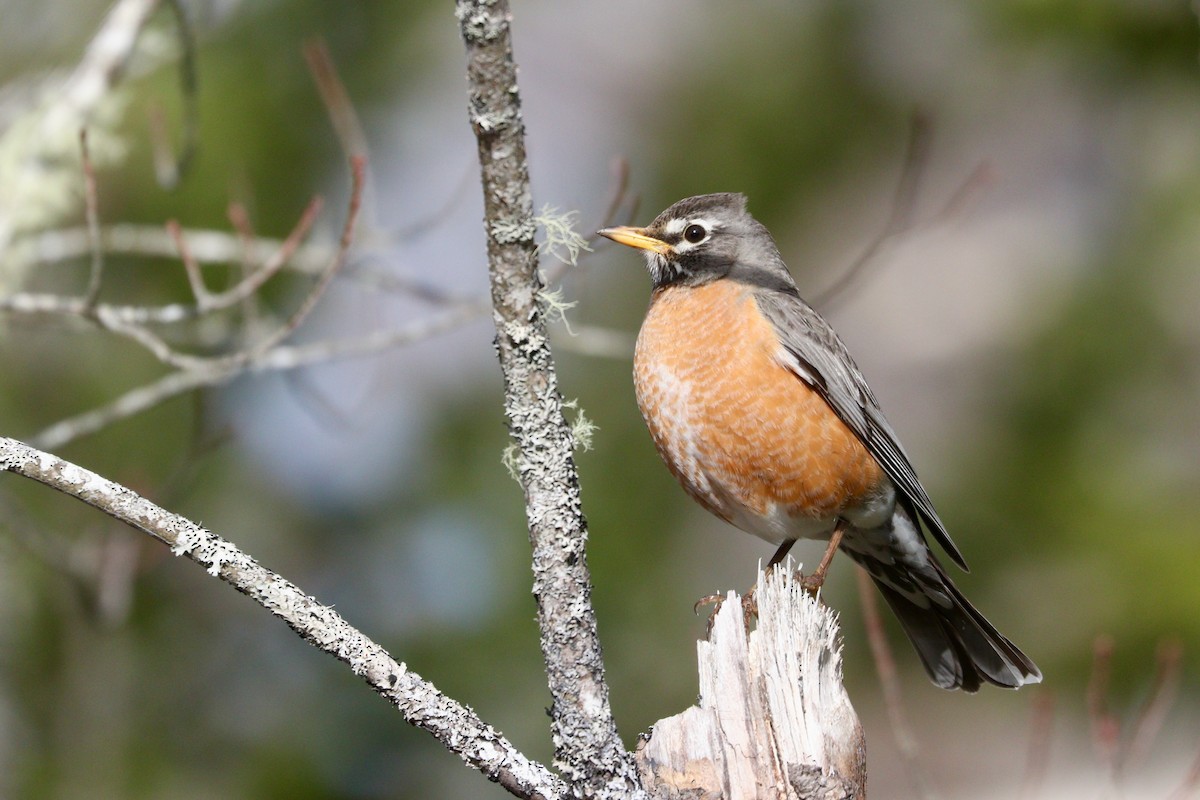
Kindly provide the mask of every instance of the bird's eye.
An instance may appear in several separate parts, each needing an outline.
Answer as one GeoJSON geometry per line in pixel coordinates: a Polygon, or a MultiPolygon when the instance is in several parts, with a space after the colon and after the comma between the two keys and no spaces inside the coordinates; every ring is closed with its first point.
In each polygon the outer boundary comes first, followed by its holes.
{"type": "Polygon", "coordinates": [[[684,231],[683,235],[685,240],[693,244],[701,242],[707,236],[707,231],[703,226],[696,224],[690,224],[684,231]]]}

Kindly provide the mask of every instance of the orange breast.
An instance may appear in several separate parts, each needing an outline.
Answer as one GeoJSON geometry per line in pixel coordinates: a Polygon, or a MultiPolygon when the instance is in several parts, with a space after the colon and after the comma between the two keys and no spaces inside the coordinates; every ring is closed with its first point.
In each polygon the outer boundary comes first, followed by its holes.
{"type": "Polygon", "coordinates": [[[698,288],[672,287],[657,292],[638,336],[634,367],[638,403],[661,456],[689,494],[715,514],[751,532],[774,541],[814,534],[813,523],[831,519],[871,497],[885,480],[881,467],[823,399],[777,361],[779,345],[770,323],[759,313],[750,288],[730,281],[718,281],[698,288]]]}

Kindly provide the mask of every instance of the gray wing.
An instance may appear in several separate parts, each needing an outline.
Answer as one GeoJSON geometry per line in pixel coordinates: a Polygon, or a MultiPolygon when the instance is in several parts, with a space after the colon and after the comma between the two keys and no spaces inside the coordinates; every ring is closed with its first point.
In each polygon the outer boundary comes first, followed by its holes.
{"type": "Polygon", "coordinates": [[[906,503],[916,514],[953,561],[964,570],[968,569],[962,554],[950,537],[876,399],[842,341],[824,319],[799,296],[785,292],[759,289],[755,294],[759,308],[775,328],[787,352],[796,360],[788,365],[798,377],[817,391],[880,464],[906,503]]]}

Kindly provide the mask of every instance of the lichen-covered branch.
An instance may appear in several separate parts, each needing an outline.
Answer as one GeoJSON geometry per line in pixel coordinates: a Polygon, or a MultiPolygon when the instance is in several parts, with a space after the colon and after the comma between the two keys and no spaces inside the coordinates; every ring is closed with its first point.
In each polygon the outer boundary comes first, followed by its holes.
{"type": "Polygon", "coordinates": [[[553,696],[552,733],[558,766],[584,797],[627,798],[641,796],[636,771],[619,738],[611,714],[590,594],[590,580],[585,558],[586,524],[583,516],[570,427],[564,419],[547,332],[536,260],[535,231],[522,121],[510,35],[511,12],[506,0],[457,0],[456,11],[467,52],[468,112],[478,142],[497,349],[504,378],[506,416],[518,447],[517,472],[525,493],[533,557],[534,587],[548,681],[553,696]]]}
{"type": "MultiPolygon", "coordinates": [[[[0,196],[0,253],[6,248],[15,235],[58,221],[76,209],[81,196],[76,187],[80,160],[79,135],[83,128],[92,129],[92,149],[99,162],[117,161],[125,149],[114,132],[126,102],[117,92],[140,37],[159,4],[159,0],[119,0],[110,10],[76,69],[58,84],[41,93],[46,99],[9,112],[14,118],[0,133],[0,176],[6,189],[0,196]]],[[[0,288],[16,287],[23,280],[24,270],[14,271],[10,262],[0,262],[0,288]]]]}
{"type": "Polygon", "coordinates": [[[322,605],[295,585],[256,562],[230,542],[183,517],[164,510],[133,491],[74,464],[9,438],[0,437],[0,472],[11,472],[29,478],[76,498],[170,546],[173,552],[204,566],[208,573],[225,581],[284,621],[305,640],[345,663],[374,690],[394,704],[409,723],[426,730],[467,763],[520,798],[568,798],[565,784],[545,767],[524,757],[509,741],[467,707],[445,696],[437,688],[397,661],[328,606],[322,605]]]}

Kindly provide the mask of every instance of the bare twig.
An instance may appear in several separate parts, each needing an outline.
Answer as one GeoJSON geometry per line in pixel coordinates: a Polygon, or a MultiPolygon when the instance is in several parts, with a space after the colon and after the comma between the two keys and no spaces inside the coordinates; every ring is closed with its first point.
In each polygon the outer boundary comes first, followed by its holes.
{"type": "MultiPolygon", "coordinates": [[[[312,311],[335,277],[345,264],[353,241],[355,226],[360,211],[364,188],[366,163],[364,157],[353,157],[351,161],[353,183],[346,220],[344,224],[337,253],[299,307],[295,310],[289,319],[272,334],[254,346],[253,352],[262,354],[286,338],[299,327],[312,311]]],[[[250,350],[244,356],[237,355],[233,357],[244,362],[250,356],[250,350]]]]}
{"type": "Polygon", "coordinates": [[[1042,689],[1034,694],[1032,700],[1032,711],[1025,772],[1022,780],[1020,796],[1024,800],[1037,797],[1044,785],[1049,763],[1050,747],[1052,736],[1055,707],[1055,695],[1048,690],[1042,689]]]}
{"type": "Polygon", "coordinates": [[[303,53],[322,100],[327,110],[344,153],[350,158],[369,156],[368,143],[363,129],[345,86],[340,79],[326,43],[322,37],[315,37],[304,42],[303,53]]]}
{"type": "Polygon", "coordinates": [[[89,44],[84,56],[65,85],[63,95],[51,114],[47,116],[43,124],[46,131],[62,130],[65,123],[69,130],[77,130],[108,92],[123,79],[127,65],[134,52],[138,38],[159,5],[159,0],[120,0],[109,12],[102,26],[89,44]]]}
{"type": "Polygon", "coordinates": [[[309,643],[346,664],[375,691],[395,705],[409,723],[428,732],[452,752],[520,798],[561,798],[567,794],[565,785],[544,766],[525,757],[507,739],[468,708],[447,697],[342,618],[332,608],[320,604],[285,578],[263,567],[230,542],[183,517],[168,512],[130,490],[95,473],[11,439],[0,437],[0,469],[29,478],[80,500],[168,545],[176,555],[184,555],[255,601],[283,621],[309,643]]]}
{"type": "Polygon", "coordinates": [[[1134,722],[1129,740],[1120,756],[1117,767],[1120,773],[1139,766],[1150,752],[1170,710],[1176,699],[1182,674],[1183,647],[1179,639],[1171,638],[1159,643],[1157,651],[1157,665],[1153,685],[1134,722]]]}
{"type": "Polygon", "coordinates": [[[1118,749],[1120,738],[1120,722],[1108,709],[1108,695],[1114,646],[1112,638],[1102,634],[1096,638],[1093,645],[1093,658],[1092,673],[1087,687],[1086,698],[1093,742],[1097,756],[1111,778],[1115,778],[1118,749]]]}
{"type": "MultiPolygon", "coordinates": [[[[103,309],[95,308],[90,316],[106,330],[126,337],[138,343],[165,364],[182,369],[193,369],[240,367],[275,346],[293,333],[309,315],[336,275],[346,263],[360,206],[364,177],[364,164],[360,158],[352,161],[353,186],[347,216],[338,248],[326,268],[296,310],[272,332],[260,340],[230,354],[209,357],[180,353],[147,328],[123,319],[103,314],[103,309]]],[[[193,276],[192,288],[197,297],[198,308],[213,301],[199,277],[199,271],[194,266],[189,269],[189,277],[193,276]]],[[[243,296],[235,291],[231,303],[243,296]]],[[[252,283],[256,276],[252,276],[242,283],[252,283]]],[[[181,237],[177,245],[186,250],[181,237]]],[[[192,260],[185,255],[185,264],[192,260]]]]}
{"type": "Polygon", "coordinates": [[[942,222],[962,215],[971,203],[996,181],[996,169],[985,161],[976,166],[933,218],[932,222],[942,222]]]}
{"type": "Polygon", "coordinates": [[[572,450],[574,439],[563,414],[552,355],[547,342],[545,312],[536,260],[535,231],[517,83],[510,36],[511,13],[507,0],[457,0],[456,13],[466,47],[470,121],[478,142],[497,349],[505,383],[505,410],[518,451],[517,472],[525,492],[542,649],[552,695],[551,720],[557,763],[584,796],[602,799],[644,797],[632,758],[624,749],[612,717],[590,595],[590,582],[584,547],[587,533],[572,450]]]}
{"type": "MultiPolygon", "coordinates": [[[[223,310],[254,294],[292,258],[310,229],[323,204],[319,197],[314,197],[287,239],[280,241],[271,240],[276,246],[274,253],[259,269],[228,290],[214,294],[206,289],[194,254],[182,229],[172,221],[167,224],[168,234],[184,264],[197,300],[196,304],[171,304],[163,306],[130,306],[106,304],[88,304],[86,298],[80,300],[48,294],[22,293],[0,297],[0,311],[73,317],[88,317],[102,327],[137,339],[141,327],[150,324],[170,324],[185,321],[207,313],[223,310]]],[[[169,362],[174,356],[173,351],[156,337],[150,336],[151,347],[163,353],[162,359],[169,362]]],[[[325,260],[327,264],[336,263],[336,251],[325,260]]]]}
{"type": "Polygon", "coordinates": [[[158,405],[173,397],[195,390],[223,385],[242,374],[296,369],[334,361],[375,354],[419,341],[455,328],[486,313],[491,306],[482,302],[454,307],[396,330],[374,332],[365,336],[293,346],[278,346],[242,364],[216,365],[200,369],[177,371],[128,392],[103,406],[53,424],[30,438],[39,447],[54,449],[79,438],[96,432],[120,420],[134,416],[158,405]]]}
{"type": "Polygon", "coordinates": [[[165,117],[157,105],[150,108],[150,127],[156,177],[159,185],[165,189],[175,188],[186,173],[198,148],[199,126],[198,101],[198,75],[196,67],[195,38],[187,17],[186,10],[181,0],[167,0],[166,4],[174,14],[181,53],[180,66],[180,93],[183,105],[182,139],[178,157],[172,155],[166,128],[165,117]]]}
{"type": "Polygon", "coordinates": [[[1168,796],[1168,800],[1186,800],[1195,796],[1200,786],[1200,753],[1198,753],[1189,768],[1184,779],[1178,788],[1168,796]]]}
{"type": "MultiPolygon", "coordinates": [[[[7,256],[16,263],[37,265],[69,261],[90,255],[87,228],[79,227],[48,231],[22,239],[8,250],[7,256]]],[[[173,259],[178,256],[177,245],[164,227],[157,225],[117,224],[101,227],[100,234],[102,248],[106,254],[173,259]]],[[[345,276],[373,289],[406,294],[435,303],[459,303],[476,297],[449,292],[420,279],[399,275],[373,266],[379,256],[355,258],[354,264],[346,264],[345,276]]],[[[216,230],[185,229],[191,256],[202,265],[235,263],[245,258],[247,243],[243,231],[235,224],[236,233],[216,230]]],[[[304,274],[315,275],[325,270],[337,247],[324,244],[310,244],[298,247],[283,268],[304,274]]],[[[255,237],[253,247],[261,251],[278,251],[285,243],[281,240],[268,237],[255,237]]]]}
{"type": "MultiPolygon", "coordinates": [[[[269,280],[277,274],[294,255],[301,242],[308,234],[323,206],[323,200],[318,196],[314,196],[289,235],[263,264],[228,290],[214,294],[206,289],[198,263],[188,247],[184,231],[173,221],[168,221],[168,231],[175,241],[193,287],[199,312],[206,313],[227,308],[253,295],[269,280]]],[[[240,220],[244,225],[248,225],[248,220],[240,220]]],[[[243,242],[248,249],[249,245],[243,238],[243,242]]],[[[329,263],[337,263],[335,259],[329,263]]]]}
{"type": "Polygon", "coordinates": [[[241,258],[242,268],[249,271],[257,261],[259,239],[244,203],[233,201],[227,206],[227,217],[237,236],[242,249],[241,258]]]}
{"type": "Polygon", "coordinates": [[[196,302],[197,309],[202,312],[208,308],[212,298],[205,284],[198,264],[192,257],[188,249],[181,227],[177,221],[172,219],[167,221],[166,227],[169,234],[175,242],[185,269],[189,284],[196,302]]]}
{"type": "Polygon", "coordinates": [[[904,161],[887,221],[881,231],[870,240],[862,253],[833,283],[813,297],[813,304],[827,308],[854,283],[861,277],[866,266],[872,261],[891,238],[903,232],[911,225],[921,180],[926,167],[932,128],[929,117],[919,109],[911,118],[908,143],[904,161]]]}
{"type": "Polygon", "coordinates": [[[100,245],[97,183],[94,166],[89,153],[87,131],[85,127],[80,132],[80,145],[84,180],[85,216],[91,255],[89,280],[84,299],[84,308],[90,311],[96,304],[100,292],[103,277],[104,257],[100,245]]]}
{"type": "MultiPolygon", "coordinates": [[[[607,208],[599,224],[594,227],[593,231],[609,227],[617,223],[621,208],[629,198],[629,179],[630,169],[628,160],[623,156],[619,156],[613,159],[612,168],[615,177],[614,186],[607,208]]],[[[623,217],[631,218],[636,211],[639,200],[638,196],[634,195],[628,211],[623,217]]],[[[589,247],[593,246],[602,240],[598,233],[594,232],[585,238],[589,247]]]]}
{"type": "MultiPolygon", "coordinates": [[[[926,170],[930,146],[932,126],[927,115],[919,110],[912,116],[908,145],[888,217],[883,227],[868,243],[860,255],[825,289],[812,295],[812,303],[827,309],[841,300],[847,291],[865,275],[867,267],[876,260],[888,243],[919,226],[915,218],[921,181],[926,170]]],[[[994,171],[987,163],[977,165],[936,214],[924,224],[940,223],[960,214],[969,201],[994,180],[994,171]]]]}
{"type": "Polygon", "coordinates": [[[477,169],[474,163],[468,163],[460,178],[442,202],[424,215],[391,231],[388,238],[393,241],[401,241],[417,239],[435,230],[442,224],[451,219],[451,213],[464,199],[474,184],[477,177],[477,169]]]}
{"type": "Polygon", "coordinates": [[[869,575],[863,568],[856,566],[855,572],[860,601],[863,612],[864,626],[883,693],[893,737],[908,776],[919,797],[928,800],[937,797],[920,763],[919,747],[915,736],[907,720],[899,678],[878,605],[876,590],[869,575]]]}
{"type": "MultiPolygon", "coordinates": [[[[314,37],[304,43],[303,54],[320,96],[329,116],[343,152],[349,160],[360,159],[370,164],[368,141],[359,117],[346,88],[339,75],[324,38],[314,37]]],[[[368,181],[363,200],[365,228],[372,232],[379,226],[375,217],[377,205],[374,201],[374,181],[368,181]]]]}

